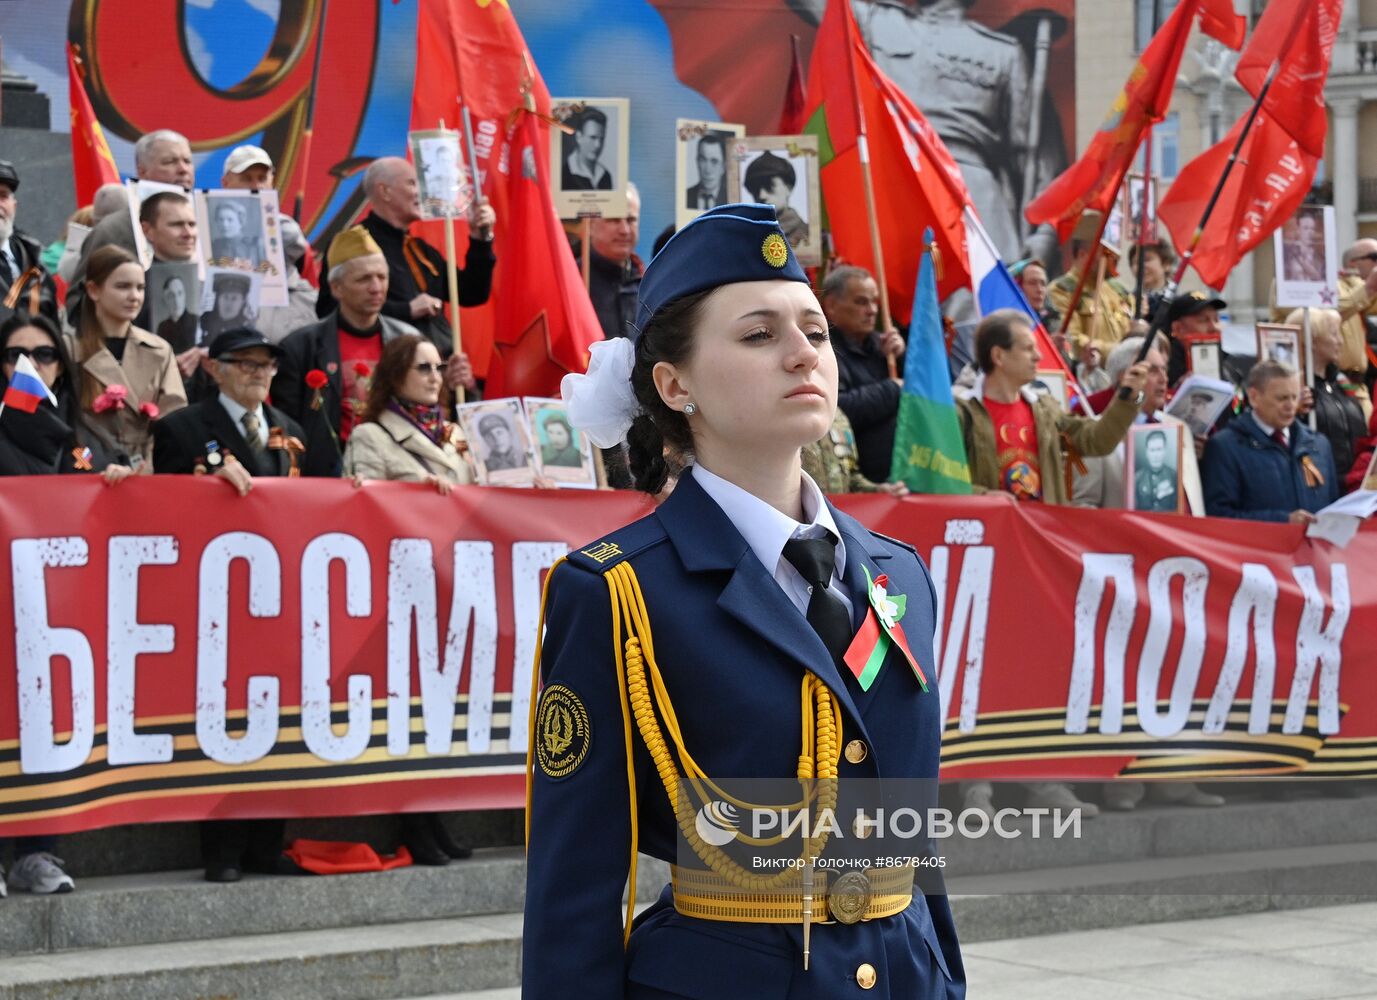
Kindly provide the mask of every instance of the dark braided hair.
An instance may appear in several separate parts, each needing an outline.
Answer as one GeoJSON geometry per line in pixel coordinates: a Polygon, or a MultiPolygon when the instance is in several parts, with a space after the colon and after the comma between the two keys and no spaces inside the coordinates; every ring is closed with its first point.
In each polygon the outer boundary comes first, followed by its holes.
{"type": "Polygon", "coordinates": [[[628,433],[629,465],[636,489],[654,495],[662,490],[671,472],[677,470],[692,453],[692,437],[687,418],[664,403],[653,381],[653,369],[659,362],[682,365],[691,354],[694,343],[693,332],[704,301],[714,289],[709,289],[674,300],[660,309],[646,325],[636,346],[631,382],[640,410],[628,433]]]}

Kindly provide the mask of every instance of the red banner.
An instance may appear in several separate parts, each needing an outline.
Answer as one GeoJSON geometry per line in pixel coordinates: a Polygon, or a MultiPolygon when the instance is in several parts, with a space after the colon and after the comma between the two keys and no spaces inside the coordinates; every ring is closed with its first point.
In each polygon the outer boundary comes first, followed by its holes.
{"type": "MultiPolygon", "coordinates": [[[[106,487],[93,478],[39,478],[1,482],[0,634],[16,636],[0,664],[0,836],[69,831],[121,823],[243,816],[308,816],[520,805],[540,582],[545,570],[572,545],[583,544],[650,509],[634,494],[460,488],[450,498],[407,484],[264,480],[243,500],[212,479],[152,478],[106,487]]],[[[912,541],[931,566],[941,600],[935,655],[949,720],[943,748],[946,777],[1377,776],[1377,675],[1370,668],[1377,617],[1377,527],[1368,526],[1343,550],[1287,526],[1013,505],[997,499],[845,497],[841,505],[878,530],[912,541]]]]}

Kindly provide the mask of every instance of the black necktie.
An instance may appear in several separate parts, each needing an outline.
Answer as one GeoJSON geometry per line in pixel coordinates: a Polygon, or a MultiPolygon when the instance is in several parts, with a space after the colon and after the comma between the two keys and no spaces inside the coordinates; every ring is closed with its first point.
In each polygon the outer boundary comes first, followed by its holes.
{"type": "Polygon", "coordinates": [[[852,637],[850,616],[843,601],[827,589],[833,576],[835,561],[835,540],[830,536],[816,539],[792,538],[784,546],[782,555],[800,574],[812,590],[806,613],[807,621],[816,631],[836,663],[840,663],[852,637]]]}
{"type": "Polygon", "coordinates": [[[8,287],[13,282],[15,275],[9,264],[8,258],[4,251],[0,249],[0,286],[8,287]]]}

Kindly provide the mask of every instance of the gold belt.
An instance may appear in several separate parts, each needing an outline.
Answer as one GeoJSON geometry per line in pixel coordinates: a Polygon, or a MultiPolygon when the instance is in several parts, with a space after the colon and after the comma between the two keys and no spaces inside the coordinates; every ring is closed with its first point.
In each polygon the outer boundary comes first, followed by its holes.
{"type": "MultiPolygon", "coordinates": [[[[805,922],[802,878],[781,884],[780,891],[754,892],[740,889],[712,870],[682,868],[674,864],[671,869],[675,909],[683,915],[716,921],[797,924],[805,922]]],[[[914,870],[911,866],[863,870],[819,869],[814,876],[812,923],[852,923],[886,917],[902,912],[910,904],[913,894],[914,870]]]]}

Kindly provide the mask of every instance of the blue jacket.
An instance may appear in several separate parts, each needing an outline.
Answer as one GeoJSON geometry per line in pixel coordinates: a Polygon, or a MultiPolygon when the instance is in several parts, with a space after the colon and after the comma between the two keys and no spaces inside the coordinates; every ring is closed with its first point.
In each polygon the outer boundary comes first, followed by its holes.
{"type": "MultiPolygon", "coordinates": [[[[542,665],[542,711],[551,694],[583,704],[587,719],[577,764],[557,777],[535,766],[531,786],[522,981],[525,1000],[684,998],[763,1000],[825,1000],[859,993],[855,975],[864,962],[874,966],[878,978],[866,997],[917,1000],[958,1000],[965,995],[964,973],[947,896],[916,894],[900,914],[852,924],[813,925],[810,971],[802,970],[799,924],[729,923],[686,916],[675,910],[670,888],[637,921],[627,948],[623,949],[624,889],[628,874],[631,823],[626,760],[628,740],[635,768],[639,852],[674,863],[678,847],[676,818],[634,722],[624,731],[606,571],[628,560],[640,581],[653,633],[655,653],[689,754],[709,777],[792,779],[799,763],[801,682],[810,671],[826,684],[840,706],[843,745],[863,739],[867,752],[856,763],[843,753],[838,770],[843,790],[849,777],[930,779],[934,793],[943,720],[931,654],[936,602],[929,575],[914,551],[831,509],[846,548],[844,576],[859,623],[868,605],[863,567],[890,576],[889,593],[908,598],[902,627],[930,682],[925,693],[898,652],[892,649],[868,693],[836,667],[819,638],[690,470],[659,510],[572,555],[550,578],[542,665]]],[[[926,815],[935,800],[904,803],[926,815]]]]}
{"type": "Polygon", "coordinates": [[[1206,511],[1211,516],[1286,522],[1293,511],[1303,509],[1313,513],[1333,502],[1338,497],[1338,479],[1329,442],[1297,420],[1290,428],[1289,450],[1268,437],[1249,412],[1231,422],[1208,441],[1202,465],[1202,473],[1206,511]],[[1307,485],[1302,459],[1308,457],[1325,481],[1313,487],[1307,485]]]}

